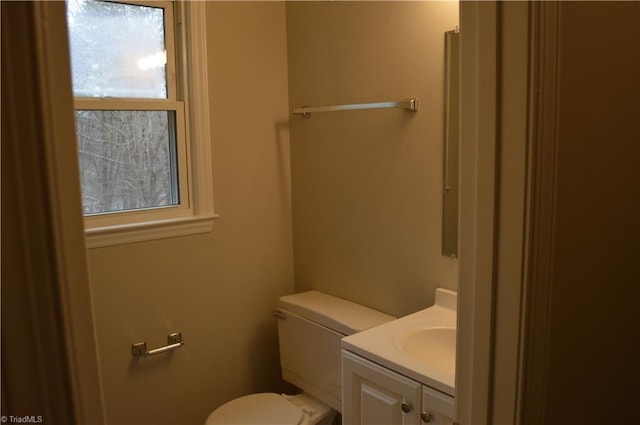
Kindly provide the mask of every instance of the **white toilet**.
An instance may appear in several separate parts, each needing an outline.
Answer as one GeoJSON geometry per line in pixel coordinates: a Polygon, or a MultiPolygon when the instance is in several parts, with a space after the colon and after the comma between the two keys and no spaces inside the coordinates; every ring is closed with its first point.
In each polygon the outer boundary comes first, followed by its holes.
{"type": "Polygon", "coordinates": [[[316,291],[302,293],[280,297],[274,316],[278,319],[280,358],[283,379],[304,390],[302,394],[290,396],[271,393],[253,394],[235,399],[221,406],[210,414],[205,425],[332,425],[337,410],[341,412],[341,353],[340,342],[343,337],[387,322],[396,318],[363,306],[316,291]]]}

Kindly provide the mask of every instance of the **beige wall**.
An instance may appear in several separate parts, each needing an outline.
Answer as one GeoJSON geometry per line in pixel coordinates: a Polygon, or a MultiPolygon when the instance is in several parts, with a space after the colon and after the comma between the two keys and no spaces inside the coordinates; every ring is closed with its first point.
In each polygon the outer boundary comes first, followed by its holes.
{"type": "Polygon", "coordinates": [[[287,6],[287,27],[290,107],[385,101],[418,96],[421,108],[416,114],[398,110],[374,110],[316,114],[308,119],[293,117],[291,121],[295,272],[297,291],[315,288],[398,316],[432,305],[435,287],[456,288],[457,263],[441,255],[443,79],[444,33],[458,24],[458,2],[289,2],[287,6]]]}
{"type": "Polygon", "coordinates": [[[288,117],[285,8],[283,3],[212,3],[207,4],[215,209],[220,216],[210,234],[89,250],[89,256],[100,359],[102,367],[107,418],[110,424],[177,424],[202,423],[211,410],[227,400],[251,392],[277,390],[280,384],[275,320],[270,313],[279,296],[293,291],[288,135],[285,123],[288,117]],[[172,354],[134,361],[129,350],[133,342],[146,341],[151,349],[165,344],[167,333],[182,331],[186,346],[172,354]]]}

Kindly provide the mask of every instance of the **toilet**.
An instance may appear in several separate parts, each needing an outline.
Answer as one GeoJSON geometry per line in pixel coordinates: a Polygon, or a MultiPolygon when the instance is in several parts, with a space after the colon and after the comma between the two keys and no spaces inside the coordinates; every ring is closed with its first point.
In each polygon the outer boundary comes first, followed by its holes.
{"type": "Polygon", "coordinates": [[[346,336],[391,321],[394,317],[364,306],[317,291],[309,291],[281,297],[273,314],[278,320],[280,359],[283,379],[303,390],[302,394],[288,395],[272,393],[251,394],[229,401],[212,412],[207,419],[205,425],[331,425],[337,413],[341,411],[341,339],[346,336]]]}

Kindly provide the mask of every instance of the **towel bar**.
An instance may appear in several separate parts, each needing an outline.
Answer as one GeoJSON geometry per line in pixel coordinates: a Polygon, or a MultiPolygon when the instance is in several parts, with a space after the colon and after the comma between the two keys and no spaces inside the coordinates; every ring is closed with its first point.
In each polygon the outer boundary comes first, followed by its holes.
{"type": "Polygon", "coordinates": [[[301,107],[293,109],[293,114],[298,114],[304,117],[309,117],[311,113],[318,112],[326,112],[350,110],[375,109],[392,108],[400,108],[415,112],[418,110],[418,102],[417,98],[408,98],[400,101],[380,102],[371,103],[351,104],[314,107],[301,107]]]}

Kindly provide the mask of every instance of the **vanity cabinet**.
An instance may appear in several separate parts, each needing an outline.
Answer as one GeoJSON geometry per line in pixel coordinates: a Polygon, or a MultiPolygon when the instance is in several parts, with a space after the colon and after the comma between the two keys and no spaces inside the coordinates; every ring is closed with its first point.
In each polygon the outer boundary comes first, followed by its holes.
{"type": "Polygon", "coordinates": [[[455,422],[453,420],[454,414],[454,398],[450,396],[425,385],[422,385],[421,416],[423,422],[432,425],[451,425],[455,422]]]}
{"type": "Polygon", "coordinates": [[[343,349],[342,354],[342,376],[343,425],[419,425],[425,423],[432,425],[453,424],[454,401],[452,397],[431,388],[343,349]]]}

